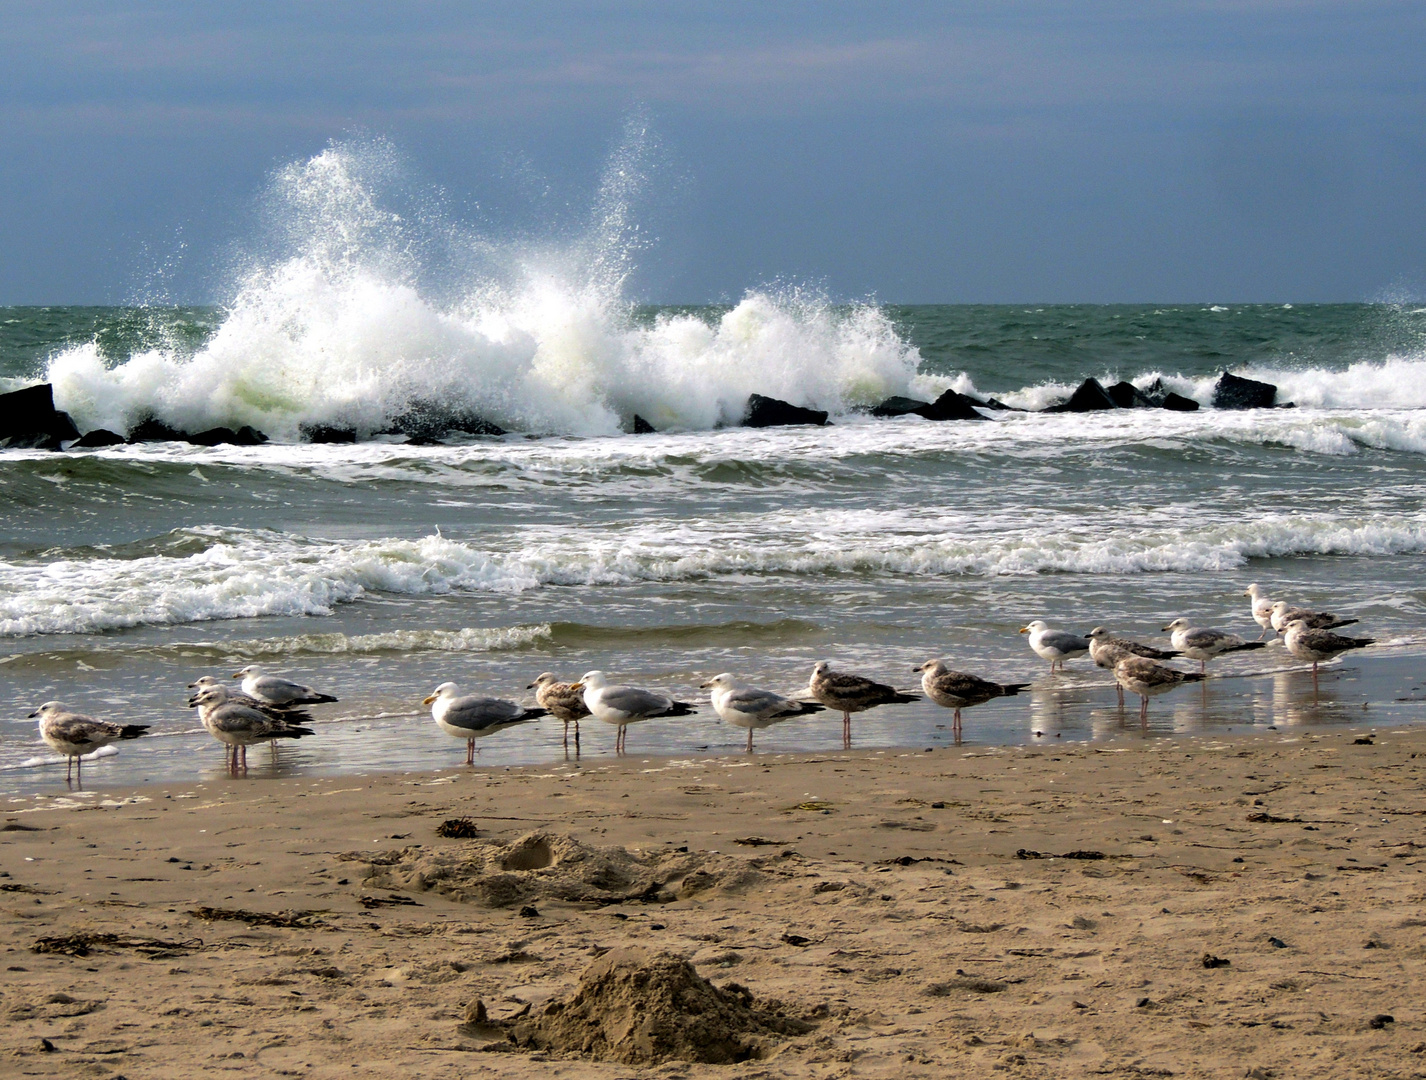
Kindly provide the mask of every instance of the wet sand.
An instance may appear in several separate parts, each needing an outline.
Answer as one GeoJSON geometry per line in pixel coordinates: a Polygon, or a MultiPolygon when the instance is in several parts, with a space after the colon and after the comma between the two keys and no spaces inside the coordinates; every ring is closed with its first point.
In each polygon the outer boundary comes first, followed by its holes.
{"type": "Polygon", "coordinates": [[[0,834],[0,896],[7,972],[0,984],[5,1075],[85,1077],[298,1076],[722,1077],[961,1076],[1406,1076],[1426,1074],[1426,835],[1426,730],[1377,728],[1036,746],[656,759],[420,774],[170,784],[11,807],[0,834]],[[503,1049],[500,1021],[568,997],[595,957],[627,945],[678,953],[719,986],[732,980],[811,1026],[805,1035],[759,1035],[756,1058],[739,1064],[622,1064],[503,1049]],[[464,817],[477,826],[477,839],[439,837],[441,822],[464,817]],[[490,1023],[466,1025],[479,1000],[490,1023]]]}

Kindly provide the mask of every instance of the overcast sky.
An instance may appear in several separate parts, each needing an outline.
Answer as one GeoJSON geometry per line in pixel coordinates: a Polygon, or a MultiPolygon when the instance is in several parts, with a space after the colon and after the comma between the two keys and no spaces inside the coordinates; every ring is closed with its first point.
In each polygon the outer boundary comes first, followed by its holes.
{"type": "Polygon", "coordinates": [[[0,304],[113,302],[145,297],[222,301],[235,252],[250,244],[262,194],[278,168],[320,152],[332,139],[385,137],[420,183],[444,190],[452,213],[491,231],[558,231],[579,217],[630,117],[645,117],[657,140],[639,213],[653,241],[630,285],[636,297],[661,303],[736,299],[747,288],[775,281],[814,285],[841,299],[872,295],[887,302],[1356,301],[1426,292],[1426,3],[1222,1],[925,3],[426,2],[77,3],[6,0],[0,20],[0,304]]]}

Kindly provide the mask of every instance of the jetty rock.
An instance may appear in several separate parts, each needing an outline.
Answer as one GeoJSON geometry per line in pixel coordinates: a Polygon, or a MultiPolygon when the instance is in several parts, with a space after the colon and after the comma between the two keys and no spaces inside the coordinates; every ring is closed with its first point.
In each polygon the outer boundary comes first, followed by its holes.
{"type": "Polygon", "coordinates": [[[1214,388],[1212,400],[1213,407],[1217,409],[1237,409],[1270,408],[1275,406],[1277,389],[1275,385],[1241,377],[1224,370],[1214,388]]]}
{"type": "Polygon", "coordinates": [[[1112,409],[1119,407],[1102,385],[1095,378],[1088,378],[1077,388],[1067,401],[1045,408],[1040,412],[1047,413],[1085,412],[1112,409]]]}
{"type": "Polygon", "coordinates": [[[0,395],[0,445],[16,448],[60,449],[63,442],[80,437],[80,433],[68,414],[54,408],[52,384],[42,383],[0,395]]]}
{"type": "Polygon", "coordinates": [[[900,396],[891,396],[869,410],[870,415],[881,418],[892,418],[915,413],[931,405],[931,402],[900,396]]]}
{"type": "Polygon", "coordinates": [[[742,426],[757,428],[800,425],[827,426],[829,414],[825,411],[803,408],[782,400],[754,393],[749,397],[742,419],[742,426]]]}

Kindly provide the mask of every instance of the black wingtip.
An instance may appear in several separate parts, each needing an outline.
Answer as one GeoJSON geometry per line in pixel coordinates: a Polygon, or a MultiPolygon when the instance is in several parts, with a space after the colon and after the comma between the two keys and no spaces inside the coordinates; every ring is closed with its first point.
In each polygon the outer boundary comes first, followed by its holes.
{"type": "Polygon", "coordinates": [[[337,698],[333,696],[324,694],[319,694],[312,700],[311,704],[324,703],[334,703],[339,702],[337,698]]]}
{"type": "Polygon", "coordinates": [[[901,693],[897,693],[888,699],[887,703],[910,703],[920,701],[921,699],[920,695],[901,693]]]}
{"type": "Polygon", "coordinates": [[[674,701],[669,710],[662,714],[666,716],[682,716],[695,714],[697,711],[696,707],[688,703],[674,701]]]}
{"type": "Polygon", "coordinates": [[[123,740],[135,739],[145,734],[149,729],[151,725],[126,725],[121,728],[120,739],[123,740]]]}
{"type": "Polygon", "coordinates": [[[550,715],[549,710],[541,707],[532,707],[527,709],[522,719],[532,719],[544,716],[550,715]]]}

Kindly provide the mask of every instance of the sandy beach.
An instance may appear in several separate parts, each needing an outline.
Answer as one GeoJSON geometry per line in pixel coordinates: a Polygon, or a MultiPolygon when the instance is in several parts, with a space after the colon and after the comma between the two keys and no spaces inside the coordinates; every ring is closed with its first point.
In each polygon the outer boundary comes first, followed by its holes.
{"type": "Polygon", "coordinates": [[[631,1077],[954,1076],[1414,1076],[1426,1073],[1422,792],[1426,731],[1378,728],[1053,746],[623,760],[592,765],[160,786],[11,804],[0,835],[6,974],[0,985],[6,1075],[88,1077],[495,1075],[631,1077]],[[660,952],[685,958],[716,987],[683,994],[692,1015],[681,1017],[628,989],[601,997],[589,967],[659,966],[660,952]],[[741,1063],[714,1064],[651,1056],[708,1052],[691,1033],[715,1030],[741,1063]]]}

